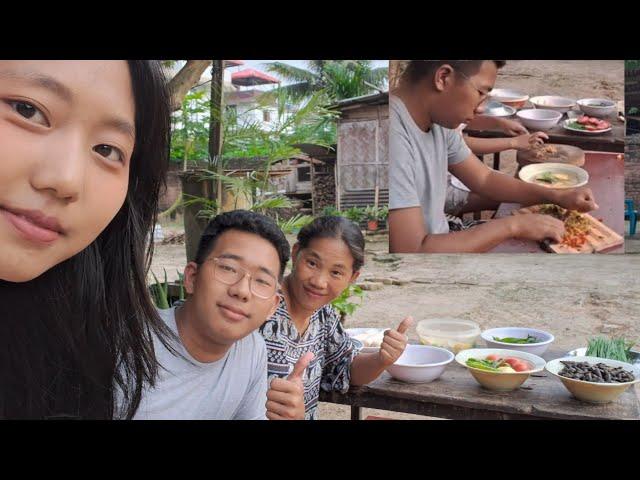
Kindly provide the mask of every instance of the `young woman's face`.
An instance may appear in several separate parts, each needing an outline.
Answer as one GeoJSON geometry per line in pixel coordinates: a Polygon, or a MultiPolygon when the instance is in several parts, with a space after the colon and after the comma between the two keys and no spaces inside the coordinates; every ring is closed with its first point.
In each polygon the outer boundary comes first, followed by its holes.
{"type": "Polygon", "coordinates": [[[16,282],[28,281],[86,248],[108,225],[123,205],[127,191],[130,162],[135,140],[135,107],[129,70],[126,61],[0,61],[0,246],[0,279],[16,282]]]}
{"type": "Polygon", "coordinates": [[[349,248],[340,238],[317,238],[312,240],[306,248],[301,249],[298,244],[294,245],[292,252],[293,264],[293,274],[289,285],[291,292],[298,304],[304,306],[305,310],[314,311],[329,303],[339,296],[349,284],[357,279],[359,272],[353,272],[353,257],[349,248]]]}

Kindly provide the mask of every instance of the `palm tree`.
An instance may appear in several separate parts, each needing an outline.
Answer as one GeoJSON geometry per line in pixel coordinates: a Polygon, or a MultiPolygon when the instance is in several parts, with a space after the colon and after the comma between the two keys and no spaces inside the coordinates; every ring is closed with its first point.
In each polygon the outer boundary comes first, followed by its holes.
{"type": "Polygon", "coordinates": [[[266,69],[270,72],[278,75],[285,80],[295,82],[282,88],[286,90],[294,100],[302,100],[321,90],[325,91],[330,101],[335,101],[369,94],[384,88],[388,77],[388,67],[372,68],[372,60],[308,60],[308,69],[300,68],[281,62],[274,62],[266,64],[266,69]]]}

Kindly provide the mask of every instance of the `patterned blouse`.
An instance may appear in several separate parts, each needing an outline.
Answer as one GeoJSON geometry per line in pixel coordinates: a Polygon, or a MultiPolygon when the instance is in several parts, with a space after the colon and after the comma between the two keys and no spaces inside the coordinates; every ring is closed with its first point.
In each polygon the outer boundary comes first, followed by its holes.
{"type": "Polygon", "coordinates": [[[269,383],[273,378],[286,378],[293,369],[294,365],[303,354],[310,351],[316,355],[306,370],[303,379],[304,385],[305,419],[317,419],[320,388],[326,391],[338,391],[344,393],[349,389],[351,363],[361,348],[360,343],[353,342],[341,325],[339,315],[331,305],[326,305],[313,313],[306,332],[300,336],[288,312],[286,303],[283,298],[274,315],[267,320],[260,329],[267,347],[269,383]]]}

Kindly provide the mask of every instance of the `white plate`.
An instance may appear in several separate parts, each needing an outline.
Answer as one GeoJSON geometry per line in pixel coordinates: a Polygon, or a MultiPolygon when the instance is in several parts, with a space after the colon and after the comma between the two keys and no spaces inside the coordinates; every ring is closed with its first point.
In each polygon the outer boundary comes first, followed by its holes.
{"type": "Polygon", "coordinates": [[[491,90],[489,96],[492,100],[500,103],[509,102],[518,102],[525,101],[529,99],[529,95],[525,94],[521,92],[510,89],[504,89],[499,88],[491,90]]]}
{"type": "Polygon", "coordinates": [[[519,178],[525,182],[543,186],[547,188],[559,189],[574,188],[586,185],[589,180],[589,175],[584,169],[570,164],[556,163],[549,162],[549,163],[530,164],[522,168],[518,173],[519,178]],[[543,172],[560,173],[569,173],[577,176],[578,182],[574,185],[567,187],[549,186],[540,184],[534,181],[534,178],[538,175],[542,174],[543,172]]]}
{"type": "Polygon", "coordinates": [[[345,332],[356,342],[358,346],[362,346],[360,353],[375,353],[379,351],[380,346],[364,346],[363,341],[355,337],[364,335],[367,336],[384,334],[382,333],[387,329],[381,328],[351,328],[349,329],[345,329],[345,332]]]}
{"type": "Polygon", "coordinates": [[[570,131],[581,133],[589,135],[595,135],[611,131],[611,125],[609,128],[600,130],[593,130],[591,131],[587,130],[583,130],[571,127],[568,127],[569,123],[572,123],[578,119],[565,119],[562,124],[563,128],[570,131]]]}

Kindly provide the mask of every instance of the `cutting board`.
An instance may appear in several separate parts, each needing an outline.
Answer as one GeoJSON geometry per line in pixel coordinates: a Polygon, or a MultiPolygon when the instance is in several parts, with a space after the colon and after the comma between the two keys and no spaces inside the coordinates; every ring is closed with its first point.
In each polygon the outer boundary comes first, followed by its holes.
{"type": "MultiPolygon", "coordinates": [[[[591,229],[587,237],[587,241],[579,248],[572,247],[560,244],[554,244],[548,241],[541,242],[541,246],[546,250],[552,253],[568,254],[587,253],[598,253],[613,247],[618,246],[624,243],[624,238],[620,235],[589,214],[582,214],[587,218],[591,224],[591,229]]],[[[540,205],[536,205],[514,211],[513,214],[522,214],[539,213],[540,205]]]]}
{"type": "Polygon", "coordinates": [[[518,151],[516,158],[520,168],[533,163],[546,163],[548,162],[570,164],[580,167],[584,165],[585,161],[584,151],[577,147],[569,145],[555,144],[546,144],[542,147],[554,147],[557,151],[552,154],[545,154],[541,157],[536,157],[537,149],[525,151],[518,151]]]}

